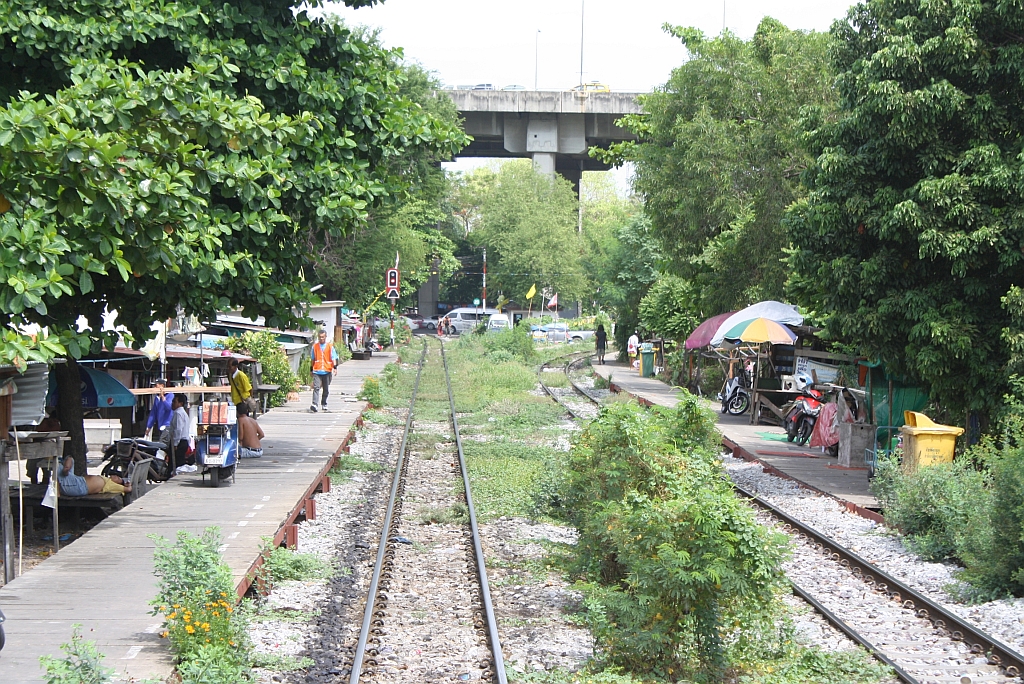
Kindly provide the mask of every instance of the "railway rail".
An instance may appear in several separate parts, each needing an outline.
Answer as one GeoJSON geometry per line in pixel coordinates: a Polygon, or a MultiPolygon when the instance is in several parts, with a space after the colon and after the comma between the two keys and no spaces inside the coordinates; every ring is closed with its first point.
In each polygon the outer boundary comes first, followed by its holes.
{"type": "MultiPolygon", "coordinates": [[[[410,543],[400,535],[402,503],[406,492],[409,464],[409,437],[414,421],[416,403],[423,368],[427,361],[428,345],[424,342],[411,397],[381,530],[375,563],[370,579],[362,621],[349,676],[349,684],[364,682],[379,664],[378,657],[382,655],[382,637],[389,627],[388,590],[398,573],[396,558],[398,544],[410,543]]],[[[474,616],[474,631],[487,645],[490,655],[489,663],[481,663],[480,679],[507,684],[502,651],[487,578],[486,568],[456,413],[447,360],[442,341],[440,349],[450,409],[450,417],[458,458],[458,466],[464,487],[470,542],[468,566],[474,567],[476,576],[472,593],[480,607],[474,616]]]]}
{"type": "Polygon", "coordinates": [[[541,365],[538,369],[538,381],[544,391],[572,417],[577,420],[585,420],[593,417],[592,412],[583,409],[578,405],[574,405],[566,400],[565,396],[556,391],[558,388],[550,387],[544,380],[545,368],[552,368],[557,363],[562,362],[562,369],[573,392],[582,396],[592,405],[601,405],[598,400],[572,379],[571,372],[572,368],[586,359],[593,356],[593,352],[585,351],[583,352],[576,352],[553,359],[541,365]]]}
{"type": "MultiPolygon", "coordinates": [[[[1004,681],[1018,681],[1024,671],[1024,656],[1002,643],[951,611],[900,581],[839,543],[798,520],[752,493],[734,485],[736,492],[779,522],[783,530],[822,556],[827,562],[845,570],[906,615],[901,624],[916,638],[929,631],[936,637],[929,641],[921,639],[883,644],[865,634],[830,608],[810,591],[791,580],[793,592],[812,607],[842,633],[868,650],[875,658],[891,667],[899,680],[908,684],[924,684],[934,682],[959,682],[963,684],[1004,681]],[[957,655],[968,656],[971,662],[954,666],[944,663],[957,655]],[[930,651],[913,650],[919,646],[928,646],[930,651]]],[[[570,376],[571,367],[585,358],[580,356],[566,360],[563,369],[575,391],[596,404],[600,402],[576,384],[570,376]]],[[[578,412],[569,407],[543,381],[543,370],[550,362],[537,371],[542,387],[571,415],[579,417],[578,412]]]]}

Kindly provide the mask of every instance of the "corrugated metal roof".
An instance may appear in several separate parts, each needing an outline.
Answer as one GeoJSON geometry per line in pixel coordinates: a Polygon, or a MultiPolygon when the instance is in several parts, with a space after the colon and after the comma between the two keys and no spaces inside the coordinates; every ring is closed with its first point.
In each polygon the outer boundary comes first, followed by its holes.
{"type": "Polygon", "coordinates": [[[17,393],[12,396],[12,421],[14,425],[37,424],[45,417],[45,402],[48,386],[49,367],[45,364],[31,364],[24,374],[15,376],[14,381],[17,387],[17,393]]]}

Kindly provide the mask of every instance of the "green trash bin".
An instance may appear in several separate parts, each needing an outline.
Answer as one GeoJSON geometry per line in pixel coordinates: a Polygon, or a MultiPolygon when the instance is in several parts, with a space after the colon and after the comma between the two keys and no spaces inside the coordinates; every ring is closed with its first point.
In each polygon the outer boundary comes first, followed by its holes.
{"type": "Polygon", "coordinates": [[[646,343],[641,345],[640,352],[641,361],[640,368],[640,375],[643,377],[654,377],[654,370],[655,352],[652,344],[646,343]]]}

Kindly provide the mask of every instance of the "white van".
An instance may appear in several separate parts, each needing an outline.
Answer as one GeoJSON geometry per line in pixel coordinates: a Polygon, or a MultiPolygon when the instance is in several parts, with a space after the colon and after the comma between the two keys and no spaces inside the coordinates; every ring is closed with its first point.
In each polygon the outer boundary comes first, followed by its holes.
{"type": "Polygon", "coordinates": [[[487,323],[487,332],[499,332],[510,328],[511,326],[508,315],[500,313],[497,313],[490,316],[487,323]]]}
{"type": "Polygon", "coordinates": [[[482,309],[478,307],[462,307],[451,310],[447,315],[457,333],[470,332],[482,321],[486,321],[491,316],[498,313],[497,309],[482,309]]]}

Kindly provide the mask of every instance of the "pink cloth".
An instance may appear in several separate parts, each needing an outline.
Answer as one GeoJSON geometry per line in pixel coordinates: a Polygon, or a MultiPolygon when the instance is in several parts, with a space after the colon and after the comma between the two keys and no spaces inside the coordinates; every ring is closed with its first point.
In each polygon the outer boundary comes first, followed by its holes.
{"type": "Polygon", "coordinates": [[[822,406],[813,429],[809,445],[812,447],[828,447],[838,443],[839,439],[837,415],[838,409],[838,404],[831,402],[822,406]]]}

